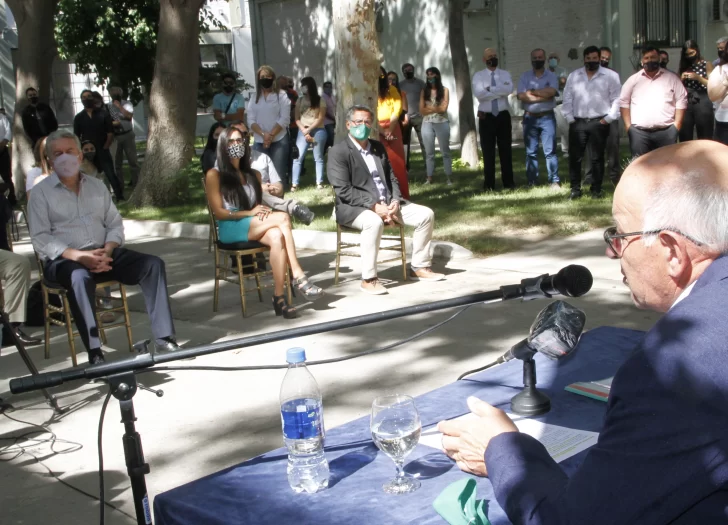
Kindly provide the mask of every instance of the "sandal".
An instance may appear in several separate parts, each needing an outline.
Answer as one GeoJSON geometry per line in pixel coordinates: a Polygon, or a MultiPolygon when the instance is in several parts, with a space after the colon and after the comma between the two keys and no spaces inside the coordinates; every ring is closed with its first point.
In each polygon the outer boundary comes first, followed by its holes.
{"type": "Polygon", "coordinates": [[[277,316],[282,316],[286,319],[292,319],[297,317],[296,308],[287,304],[285,296],[273,296],[273,304],[275,312],[277,316]]]}
{"type": "Polygon", "coordinates": [[[293,279],[293,283],[301,292],[305,298],[312,301],[318,299],[324,295],[324,290],[321,288],[309,282],[308,278],[305,275],[297,279],[293,279]]]}

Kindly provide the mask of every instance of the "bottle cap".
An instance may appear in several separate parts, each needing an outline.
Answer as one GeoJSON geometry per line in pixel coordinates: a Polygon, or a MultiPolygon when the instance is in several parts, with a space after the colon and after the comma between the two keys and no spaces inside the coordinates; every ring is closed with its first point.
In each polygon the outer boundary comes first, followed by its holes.
{"type": "Polygon", "coordinates": [[[298,363],[305,362],[306,358],[305,353],[305,349],[299,347],[287,349],[286,360],[289,364],[294,364],[298,363]]]}

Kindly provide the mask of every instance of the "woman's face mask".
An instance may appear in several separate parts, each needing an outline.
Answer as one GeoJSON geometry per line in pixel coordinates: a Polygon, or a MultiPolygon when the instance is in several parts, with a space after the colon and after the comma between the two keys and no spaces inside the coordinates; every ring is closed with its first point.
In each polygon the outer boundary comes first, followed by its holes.
{"type": "Polygon", "coordinates": [[[246,145],[242,142],[233,142],[231,141],[228,145],[228,153],[230,158],[239,159],[245,156],[246,149],[246,145]]]}

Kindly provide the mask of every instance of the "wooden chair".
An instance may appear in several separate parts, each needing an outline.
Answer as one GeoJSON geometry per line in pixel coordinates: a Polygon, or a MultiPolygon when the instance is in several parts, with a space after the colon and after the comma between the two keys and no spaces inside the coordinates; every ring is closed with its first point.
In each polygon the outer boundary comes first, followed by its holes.
{"type": "MultiPolygon", "coordinates": [[[[75,343],[75,337],[79,336],[79,332],[74,330],[73,319],[68,298],[68,292],[60,285],[47,280],[44,275],[43,264],[36,252],[35,256],[41,280],[41,288],[43,297],[45,328],[45,359],[50,358],[50,328],[52,324],[66,328],[73,366],[77,366],[77,361],[75,343]],[[61,308],[50,303],[50,295],[57,295],[61,302],[61,308]],[[55,318],[52,314],[60,314],[63,318],[62,322],[55,318]]],[[[97,308],[96,321],[102,343],[107,344],[106,330],[114,327],[125,326],[130,352],[134,352],[130,318],[125,285],[117,281],[108,281],[96,284],[97,295],[96,299],[108,299],[119,305],[109,309],[97,308]],[[102,322],[100,314],[107,312],[123,312],[123,321],[106,324],[102,322]],[[118,289],[121,297],[105,296],[99,296],[98,291],[108,287],[118,289]]]]}
{"type": "MultiPolygon", "coordinates": [[[[402,261],[403,280],[407,281],[406,255],[405,232],[404,226],[399,224],[389,226],[385,226],[385,233],[387,229],[394,230],[398,230],[398,235],[394,233],[390,235],[384,234],[381,239],[379,251],[393,251],[399,254],[387,259],[377,261],[378,264],[398,260],[402,261]],[[395,243],[383,246],[382,243],[395,243]]],[[[337,222],[337,244],[335,270],[335,285],[338,285],[339,279],[339,272],[341,256],[361,257],[360,249],[359,251],[343,253],[345,250],[356,247],[361,248],[361,243],[348,242],[342,241],[342,233],[361,234],[359,230],[343,226],[337,222]]],[[[336,202],[336,196],[334,191],[334,202],[336,202]]]]}
{"type": "MultiPolygon", "coordinates": [[[[257,291],[260,302],[263,302],[262,289],[274,286],[274,283],[266,285],[261,283],[261,277],[272,275],[272,270],[259,269],[255,254],[270,252],[270,248],[257,241],[252,241],[226,244],[219,241],[217,226],[215,218],[206,196],[206,205],[209,217],[210,231],[214,253],[215,281],[214,285],[213,312],[218,311],[220,281],[228,282],[239,286],[243,317],[247,317],[246,293],[257,291]],[[245,281],[255,279],[256,287],[246,289],[245,281]],[[253,259],[251,264],[243,264],[242,256],[249,256],[253,259]],[[230,265],[230,256],[235,259],[236,264],[234,270],[230,265]],[[245,275],[243,269],[252,268],[254,273],[245,275]]],[[[290,282],[290,269],[286,262],[285,285],[286,283],[288,304],[292,304],[292,290],[290,282]]],[[[206,193],[205,179],[203,178],[202,183],[206,193]]]]}

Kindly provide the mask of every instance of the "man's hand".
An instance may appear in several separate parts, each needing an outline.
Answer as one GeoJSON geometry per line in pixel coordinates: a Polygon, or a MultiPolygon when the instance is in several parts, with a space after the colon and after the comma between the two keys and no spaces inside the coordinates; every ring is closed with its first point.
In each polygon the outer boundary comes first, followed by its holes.
{"type": "Polygon", "coordinates": [[[111,270],[111,263],[113,260],[111,257],[107,256],[104,248],[99,248],[91,251],[80,251],[75,260],[77,262],[83,265],[92,273],[101,273],[111,270]]]}
{"type": "Polygon", "coordinates": [[[605,125],[609,125],[609,121],[608,123],[604,118],[600,120],[600,124],[605,125]]]}
{"type": "Polygon", "coordinates": [[[483,401],[470,396],[467,401],[471,412],[479,417],[475,419],[460,421],[443,421],[438,424],[438,430],[443,433],[442,444],[447,455],[456,462],[459,468],[465,472],[481,476],[487,476],[484,454],[492,438],[506,432],[518,432],[517,427],[504,412],[483,401]]]}
{"type": "Polygon", "coordinates": [[[118,100],[113,100],[113,105],[118,108],[121,108],[121,102],[118,100]]]}
{"type": "Polygon", "coordinates": [[[391,214],[397,214],[400,209],[400,204],[398,200],[392,200],[388,207],[389,211],[390,209],[391,214]]]}
{"type": "Polygon", "coordinates": [[[385,204],[377,203],[374,207],[373,211],[386,223],[388,221],[390,214],[389,208],[385,204]]]}

